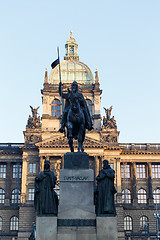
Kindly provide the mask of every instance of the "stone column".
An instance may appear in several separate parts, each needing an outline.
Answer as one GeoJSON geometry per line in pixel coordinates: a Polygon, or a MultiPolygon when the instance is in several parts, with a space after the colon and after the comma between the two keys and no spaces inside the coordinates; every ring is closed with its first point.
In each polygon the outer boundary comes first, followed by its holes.
{"type": "Polygon", "coordinates": [[[117,203],[121,203],[122,199],[122,195],[121,190],[122,192],[121,187],[121,169],[120,162],[120,158],[116,158],[116,173],[115,171],[116,175],[116,179],[117,191],[117,203]]]}
{"type": "Polygon", "coordinates": [[[99,161],[99,170],[102,170],[102,166],[104,158],[104,156],[100,156],[99,161]]]}
{"type": "Polygon", "coordinates": [[[98,156],[94,156],[95,164],[95,179],[99,173],[99,157],[98,156]]]}
{"type": "Polygon", "coordinates": [[[133,203],[137,203],[138,200],[137,195],[136,182],[136,163],[132,163],[133,173],[133,203]]]}
{"type": "Polygon", "coordinates": [[[59,177],[61,166],[61,159],[58,159],[54,165],[55,169],[55,173],[57,177],[57,181],[59,182],[59,177]]]}
{"type": "Polygon", "coordinates": [[[23,157],[22,172],[22,174],[23,178],[22,176],[21,189],[21,203],[25,203],[26,199],[26,188],[27,174],[27,161],[26,157],[23,157]]]}
{"type": "Polygon", "coordinates": [[[62,155],[61,158],[61,164],[63,170],[64,168],[64,155],[62,155]]]}
{"type": "Polygon", "coordinates": [[[148,200],[149,204],[153,203],[153,199],[152,184],[152,167],[151,163],[146,164],[149,166],[147,166],[148,168],[148,200]]]}
{"type": "Polygon", "coordinates": [[[45,158],[44,160],[43,156],[40,156],[40,172],[44,170],[44,164],[45,158]]]}

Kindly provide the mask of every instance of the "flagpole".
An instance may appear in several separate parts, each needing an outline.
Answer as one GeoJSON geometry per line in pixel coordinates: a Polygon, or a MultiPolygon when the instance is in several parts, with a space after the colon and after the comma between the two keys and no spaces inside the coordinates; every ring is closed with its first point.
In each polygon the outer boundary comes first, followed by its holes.
{"type": "MultiPolygon", "coordinates": [[[[59,75],[60,83],[62,84],[61,79],[61,73],[60,62],[59,51],[59,47],[57,47],[58,56],[59,64],[59,75]]],[[[61,96],[62,110],[62,115],[63,113],[63,104],[62,91],[62,85],[61,86],[61,96]]]]}

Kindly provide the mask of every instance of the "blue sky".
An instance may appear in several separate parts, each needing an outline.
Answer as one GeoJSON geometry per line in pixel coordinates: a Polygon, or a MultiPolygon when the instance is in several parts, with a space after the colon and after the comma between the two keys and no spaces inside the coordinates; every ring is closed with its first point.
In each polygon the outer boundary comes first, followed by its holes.
{"type": "Polygon", "coordinates": [[[84,62],[90,67],[93,72],[98,68],[101,87],[103,91],[101,112],[104,116],[103,106],[108,107],[113,106],[113,114],[115,117],[120,135],[119,142],[160,142],[160,68],[160,0],[133,0],[75,1],[32,0],[10,1],[0,1],[0,37],[1,41],[0,48],[0,108],[1,112],[0,125],[0,142],[23,142],[23,133],[30,110],[29,105],[35,107],[40,106],[39,114],[42,114],[42,104],[40,91],[43,86],[44,73],[46,66],[50,74],[50,63],[57,58],[56,47],[60,46],[60,56],[62,60],[65,52],[65,44],[71,29],[79,46],[78,51],[80,57],[80,61],[84,62]]]}

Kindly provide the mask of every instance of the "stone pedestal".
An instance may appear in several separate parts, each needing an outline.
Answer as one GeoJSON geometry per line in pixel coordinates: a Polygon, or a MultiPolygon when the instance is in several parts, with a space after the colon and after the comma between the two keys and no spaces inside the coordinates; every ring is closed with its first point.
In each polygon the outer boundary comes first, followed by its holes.
{"type": "Polygon", "coordinates": [[[58,218],[61,219],[95,219],[94,195],[94,174],[93,170],[89,169],[81,169],[77,170],[67,169],[64,169],[60,170],[60,201],[58,211],[58,218]]]}
{"type": "Polygon", "coordinates": [[[36,240],[57,240],[57,217],[56,217],[52,215],[47,215],[49,216],[37,216],[36,219],[36,240]]]}
{"type": "Polygon", "coordinates": [[[89,169],[89,156],[85,153],[68,153],[64,155],[64,169],[60,169],[60,200],[58,210],[58,217],[48,215],[48,216],[37,217],[36,222],[36,240],[102,240],[117,240],[117,217],[96,217],[95,213],[94,198],[94,173],[92,169],[89,169]]]}
{"type": "Polygon", "coordinates": [[[97,240],[116,240],[118,239],[117,232],[117,218],[115,217],[97,217],[97,240]]]}
{"type": "Polygon", "coordinates": [[[91,239],[96,240],[96,219],[94,201],[94,173],[92,169],[89,169],[89,156],[85,153],[68,153],[64,155],[64,169],[60,170],[60,199],[58,211],[58,240],[82,240],[80,239],[89,240],[91,239]]]}

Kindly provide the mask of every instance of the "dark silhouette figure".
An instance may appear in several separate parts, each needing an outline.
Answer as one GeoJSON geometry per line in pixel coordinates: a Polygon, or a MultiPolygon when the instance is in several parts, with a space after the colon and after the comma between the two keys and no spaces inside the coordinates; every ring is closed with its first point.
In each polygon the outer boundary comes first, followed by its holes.
{"type": "Polygon", "coordinates": [[[83,143],[85,136],[85,130],[86,132],[85,125],[85,117],[83,112],[81,108],[77,97],[75,93],[71,93],[70,96],[70,108],[67,117],[67,124],[66,122],[67,130],[67,135],[68,141],[70,148],[71,152],[74,152],[73,142],[73,138],[78,139],[78,151],[84,151],[83,147],[83,143]]]}
{"type": "Polygon", "coordinates": [[[114,194],[117,192],[114,186],[114,182],[115,174],[114,170],[112,169],[108,163],[108,160],[104,160],[103,163],[103,168],[99,173],[99,174],[96,179],[97,180],[96,199],[97,206],[96,207],[97,215],[106,214],[111,214],[116,215],[115,205],[114,200],[114,194]]]}
{"type": "Polygon", "coordinates": [[[31,105],[30,107],[32,112],[32,116],[33,118],[37,118],[37,115],[39,107],[35,108],[34,109],[31,105]]]}
{"type": "Polygon", "coordinates": [[[83,96],[78,90],[78,85],[76,81],[75,80],[72,84],[71,92],[68,88],[68,93],[63,93],[62,90],[62,85],[60,82],[59,87],[59,93],[61,97],[66,99],[65,107],[63,113],[61,121],[61,127],[59,130],[60,132],[64,132],[64,128],[67,127],[67,134],[68,142],[72,153],[73,152],[74,152],[73,142],[73,138],[78,139],[78,151],[84,151],[83,146],[83,142],[85,137],[85,133],[86,129],[91,130],[93,129],[93,126],[90,114],[85,100],[83,96]]]}
{"type": "Polygon", "coordinates": [[[106,119],[109,120],[110,120],[111,116],[111,112],[113,107],[112,106],[108,109],[107,109],[104,107],[103,107],[105,111],[106,115],[106,119]]]}
{"type": "Polygon", "coordinates": [[[40,173],[38,177],[35,178],[35,197],[34,202],[35,208],[37,215],[48,214],[52,214],[57,215],[58,209],[58,198],[56,193],[54,190],[57,178],[56,177],[54,174],[54,172],[50,171],[50,162],[46,160],[45,159],[44,167],[44,171],[40,173]]]}

